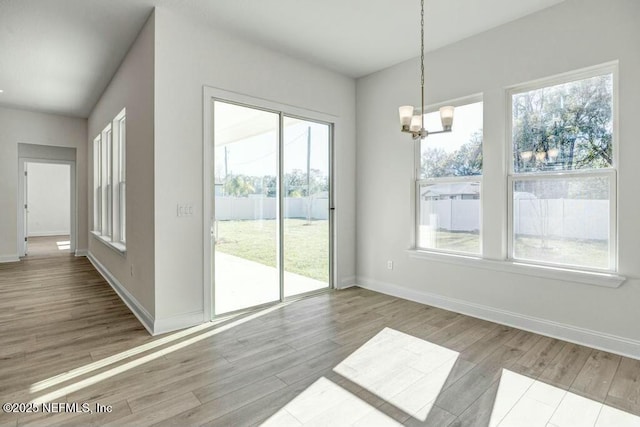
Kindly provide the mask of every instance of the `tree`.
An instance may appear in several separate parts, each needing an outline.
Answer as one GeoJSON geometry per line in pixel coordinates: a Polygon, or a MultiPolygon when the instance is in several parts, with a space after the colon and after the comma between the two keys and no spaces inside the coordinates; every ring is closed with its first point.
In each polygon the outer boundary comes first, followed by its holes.
{"type": "Polygon", "coordinates": [[[442,148],[438,147],[433,148],[428,147],[422,152],[421,165],[423,173],[426,177],[434,178],[438,177],[465,176],[478,175],[482,173],[482,131],[478,130],[471,135],[469,141],[461,146],[458,150],[448,153],[442,148]]]}
{"type": "Polygon", "coordinates": [[[469,176],[482,174],[482,163],[483,159],[482,154],[482,131],[476,131],[470,136],[470,141],[464,144],[452,154],[449,168],[454,176],[469,176]]]}
{"type": "Polygon", "coordinates": [[[604,75],[517,94],[513,98],[513,138],[515,171],[562,170],[609,167],[612,162],[612,104],[613,88],[611,75],[604,75]]]}
{"type": "Polygon", "coordinates": [[[224,191],[226,195],[234,196],[239,197],[246,197],[250,194],[255,193],[255,189],[253,183],[253,178],[243,175],[229,175],[226,179],[224,183],[224,191]]]}
{"type": "Polygon", "coordinates": [[[306,174],[299,169],[293,169],[292,171],[285,174],[284,177],[284,192],[285,196],[290,197],[301,197],[305,196],[306,192],[306,174]]]}
{"type": "Polygon", "coordinates": [[[307,183],[307,174],[299,169],[293,169],[292,171],[285,174],[284,177],[284,191],[286,196],[291,197],[306,197],[313,196],[324,191],[328,191],[328,178],[319,169],[311,169],[309,175],[309,180],[307,183]]]}
{"type": "Polygon", "coordinates": [[[421,167],[424,175],[431,178],[449,176],[449,172],[451,159],[451,155],[447,153],[444,149],[437,147],[434,148],[428,147],[422,152],[421,167]]]}

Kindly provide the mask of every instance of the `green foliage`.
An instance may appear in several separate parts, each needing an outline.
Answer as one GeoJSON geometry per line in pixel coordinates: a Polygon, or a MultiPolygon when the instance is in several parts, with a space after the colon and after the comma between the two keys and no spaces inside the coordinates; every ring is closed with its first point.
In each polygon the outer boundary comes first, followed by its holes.
{"type": "Polygon", "coordinates": [[[252,177],[250,177],[243,175],[229,175],[225,181],[223,186],[225,194],[238,197],[246,197],[250,194],[254,194],[255,190],[252,177]]]}
{"type": "MultiPolygon", "coordinates": [[[[275,197],[277,193],[277,177],[269,175],[260,177],[256,176],[238,175],[229,175],[223,182],[224,194],[228,196],[242,197],[246,197],[251,194],[260,194],[270,197],[275,197]]],[[[307,174],[300,169],[294,169],[289,173],[285,173],[283,179],[285,197],[307,197],[308,194],[312,196],[325,191],[329,189],[328,179],[319,169],[310,169],[309,182],[307,182],[307,174]]]]}
{"type": "Polygon", "coordinates": [[[310,169],[309,178],[307,181],[307,174],[299,169],[293,169],[291,172],[284,175],[284,192],[287,197],[304,197],[311,196],[324,191],[328,191],[328,181],[319,169],[310,169]]]}
{"type": "Polygon", "coordinates": [[[438,147],[428,147],[422,152],[421,163],[422,170],[424,175],[431,178],[438,177],[465,176],[479,175],[482,174],[482,131],[480,130],[473,134],[468,142],[464,144],[456,151],[448,153],[442,148],[438,147]]]}
{"type": "Polygon", "coordinates": [[[612,108],[613,88],[612,75],[608,74],[513,95],[513,126],[512,131],[514,151],[515,170],[519,172],[542,170],[562,170],[609,167],[612,163],[612,137],[613,127],[612,108]]]}

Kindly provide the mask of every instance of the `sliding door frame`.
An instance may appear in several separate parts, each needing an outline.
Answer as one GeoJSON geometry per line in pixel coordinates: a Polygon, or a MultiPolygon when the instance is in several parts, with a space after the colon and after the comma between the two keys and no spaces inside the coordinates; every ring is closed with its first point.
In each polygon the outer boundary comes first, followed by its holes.
{"type": "MultiPolygon", "coordinates": [[[[335,129],[339,121],[337,116],[251,96],[204,85],[203,92],[203,256],[203,288],[204,320],[209,321],[215,317],[214,297],[215,293],[215,273],[213,227],[213,209],[214,171],[215,165],[213,157],[215,144],[214,137],[214,102],[218,101],[279,114],[278,149],[277,161],[278,175],[278,196],[276,214],[278,220],[277,227],[277,257],[278,263],[280,300],[274,303],[297,299],[336,288],[335,249],[336,240],[335,236],[334,169],[334,145],[335,129]],[[285,117],[315,122],[329,126],[329,210],[328,214],[329,228],[329,284],[326,288],[284,298],[284,261],[283,252],[284,218],[282,214],[284,206],[283,190],[284,130],[284,121],[285,117]]],[[[251,309],[257,308],[272,304],[268,303],[251,309]]]]}

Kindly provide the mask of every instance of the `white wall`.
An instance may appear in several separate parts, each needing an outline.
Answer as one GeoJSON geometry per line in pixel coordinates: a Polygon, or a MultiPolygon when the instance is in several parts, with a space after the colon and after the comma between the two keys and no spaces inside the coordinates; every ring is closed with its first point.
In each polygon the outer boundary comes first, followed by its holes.
{"type": "Polygon", "coordinates": [[[210,27],[186,20],[163,9],[156,9],[156,131],[155,157],[156,295],[157,318],[174,319],[194,319],[203,313],[204,294],[203,271],[203,181],[203,136],[203,114],[202,107],[203,85],[210,86],[301,108],[339,116],[340,125],[335,128],[336,223],[338,240],[336,257],[338,281],[352,281],[355,274],[355,86],[354,80],[278,53],[246,43],[210,27]],[[193,203],[195,214],[190,217],[176,217],[177,203],[193,203]]]}
{"type": "Polygon", "coordinates": [[[635,124],[640,113],[640,50],[639,1],[567,0],[559,5],[430,53],[426,56],[426,95],[428,104],[478,93],[484,94],[484,130],[483,235],[484,253],[487,258],[499,260],[506,256],[506,214],[507,210],[505,168],[506,139],[505,134],[506,102],[505,87],[619,59],[619,173],[618,177],[619,271],[630,278],[619,289],[613,289],[422,259],[414,259],[407,250],[412,242],[414,146],[408,136],[398,131],[397,106],[408,104],[419,105],[419,60],[415,59],[357,80],[357,181],[358,195],[357,262],[358,282],[368,286],[418,298],[445,301],[457,300],[496,315],[508,312],[524,320],[545,319],[546,325],[564,325],[559,334],[572,331],[595,331],[594,340],[607,343],[624,342],[640,356],[640,311],[637,304],[640,299],[640,222],[637,215],[640,210],[640,169],[636,165],[640,152],[635,124]],[[386,260],[395,260],[393,271],[386,269],[386,260]],[[619,337],[606,341],[607,334],[619,337]]]}
{"type": "Polygon", "coordinates": [[[45,236],[66,235],[70,234],[70,165],[42,163],[27,163],[28,173],[28,236],[45,236]]]}
{"type": "Polygon", "coordinates": [[[18,250],[17,244],[18,224],[17,212],[18,170],[18,143],[24,143],[76,148],[76,170],[77,214],[77,250],[87,249],[87,166],[86,162],[87,150],[86,145],[87,119],[61,116],[0,107],[0,261],[17,260],[18,250]]]}
{"type": "MultiPolygon", "coordinates": [[[[112,249],[94,235],[90,233],[89,244],[89,252],[136,300],[150,316],[154,315],[155,308],[154,269],[154,108],[154,18],[152,14],[128,52],[120,67],[91,113],[88,122],[88,133],[85,137],[84,145],[89,147],[86,159],[89,163],[89,188],[93,189],[93,140],[116,116],[122,109],[126,107],[127,121],[126,161],[127,185],[126,221],[127,251],[124,255],[112,249]]],[[[91,202],[89,208],[89,218],[93,218],[93,207],[91,202]]],[[[89,200],[94,200],[89,192],[89,200]]]]}

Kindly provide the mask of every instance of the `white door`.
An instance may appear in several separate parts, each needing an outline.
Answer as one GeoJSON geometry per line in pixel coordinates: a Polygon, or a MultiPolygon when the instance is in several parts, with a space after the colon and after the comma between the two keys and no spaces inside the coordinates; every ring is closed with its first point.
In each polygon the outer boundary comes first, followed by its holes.
{"type": "Polygon", "coordinates": [[[28,254],[28,163],[25,163],[25,167],[23,184],[23,199],[24,203],[23,210],[23,225],[24,241],[23,252],[25,256],[28,254]]]}

